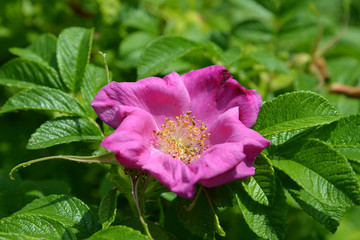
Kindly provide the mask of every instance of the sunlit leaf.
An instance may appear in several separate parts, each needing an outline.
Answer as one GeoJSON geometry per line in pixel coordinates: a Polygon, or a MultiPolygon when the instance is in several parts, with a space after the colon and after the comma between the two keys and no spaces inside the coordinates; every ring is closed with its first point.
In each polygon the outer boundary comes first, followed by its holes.
{"type": "Polygon", "coordinates": [[[138,77],[139,79],[158,74],[160,72],[167,67],[169,63],[175,60],[196,49],[200,46],[199,44],[190,40],[185,39],[181,37],[161,37],[151,43],[145,50],[141,58],[137,69],[138,77]]]}
{"type": "Polygon", "coordinates": [[[76,115],[82,116],[86,117],[87,115],[85,110],[82,106],[76,99],[65,93],[59,90],[43,87],[39,87],[37,88],[24,90],[16,94],[9,99],[7,101],[0,110],[0,114],[1,113],[9,112],[19,110],[39,110],[56,111],[76,115]]]}
{"type": "Polygon", "coordinates": [[[101,141],[103,137],[101,132],[98,126],[93,122],[86,118],[66,117],[62,118],[55,119],[48,121],[39,127],[34,134],[32,134],[26,147],[29,149],[38,149],[45,148],[56,145],[66,143],[77,141],[101,141]]]}
{"type": "Polygon", "coordinates": [[[64,30],[60,33],[57,43],[57,59],[60,72],[62,78],[66,85],[69,90],[76,93],[79,89],[87,67],[89,59],[91,49],[92,39],[93,30],[76,27],[72,27],[64,30]]]}

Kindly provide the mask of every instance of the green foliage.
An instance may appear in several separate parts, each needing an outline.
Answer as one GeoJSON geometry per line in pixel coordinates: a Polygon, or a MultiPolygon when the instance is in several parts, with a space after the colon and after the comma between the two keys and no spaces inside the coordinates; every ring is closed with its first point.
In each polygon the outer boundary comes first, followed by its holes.
{"type": "Polygon", "coordinates": [[[102,230],[91,236],[88,240],[96,240],[115,239],[122,239],[141,240],[147,240],[148,238],[147,236],[143,235],[138,231],[132,229],[125,226],[114,226],[106,229],[102,230]]]}
{"type": "Polygon", "coordinates": [[[88,206],[78,199],[64,195],[51,195],[47,197],[38,199],[30,203],[20,210],[16,212],[11,216],[1,220],[0,235],[6,239],[11,239],[12,236],[17,239],[26,238],[30,239],[35,238],[60,239],[60,238],[69,239],[76,239],[75,235],[84,237],[89,236],[93,233],[99,230],[99,219],[93,214],[88,206]]]}
{"type": "Polygon", "coordinates": [[[88,63],[91,49],[92,37],[92,30],[85,29],[73,27],[66,29],[60,33],[59,38],[57,44],[57,52],[56,56],[61,76],[68,89],[73,92],[77,92],[80,88],[81,83],[85,73],[88,63]]]}
{"type": "Polygon", "coordinates": [[[286,207],[284,190],[279,181],[276,182],[274,196],[275,194],[274,203],[271,207],[260,204],[251,199],[241,187],[239,187],[236,197],[237,202],[243,214],[245,220],[251,229],[253,231],[260,237],[266,239],[282,239],[285,237],[287,221],[287,207],[286,207]]]}
{"type": "Polygon", "coordinates": [[[56,89],[52,89],[45,87],[40,87],[36,88],[30,88],[22,91],[18,93],[9,99],[1,108],[0,113],[4,113],[19,110],[25,110],[29,109],[38,110],[53,111],[86,117],[87,114],[84,108],[78,100],[67,94],[61,91],[56,89]]]}
{"type": "Polygon", "coordinates": [[[256,171],[256,175],[242,181],[243,186],[246,191],[253,200],[263,205],[269,206],[275,203],[273,202],[275,195],[275,175],[274,170],[271,165],[270,160],[264,155],[259,155],[256,159],[255,163],[256,171]]]}
{"type": "Polygon", "coordinates": [[[90,120],[86,118],[70,117],[63,117],[61,118],[57,118],[53,120],[49,120],[38,128],[35,133],[31,136],[27,145],[27,149],[37,149],[50,147],[54,145],[72,142],[75,141],[102,141],[102,134],[100,130],[96,124],[90,120]]]}
{"type": "Polygon", "coordinates": [[[360,5],[355,1],[335,1],[330,4],[325,0],[311,1],[262,1],[258,0],[238,1],[151,1],[147,0],[125,1],[59,1],[55,3],[48,1],[5,1],[0,11],[0,62],[1,137],[0,142],[0,239],[149,239],[138,216],[138,208],[142,212],[152,236],[156,239],[213,239],[226,234],[225,239],[344,239],[336,236],[338,232],[346,232],[346,237],[355,235],[358,227],[358,211],[353,207],[360,204],[359,178],[360,168],[360,103],[353,91],[359,91],[360,38],[359,21],[360,5]],[[168,194],[168,190],[157,182],[139,182],[139,207],[133,199],[136,170],[130,171],[119,165],[106,166],[68,165],[61,163],[44,163],[21,170],[22,179],[8,180],[9,167],[28,160],[50,155],[66,157],[71,160],[112,162],[114,154],[108,154],[100,145],[101,140],[113,130],[99,122],[90,104],[99,90],[111,80],[128,82],[155,75],[162,76],[176,70],[179,74],[214,64],[224,65],[243,86],[257,90],[265,101],[253,129],[271,141],[271,145],[255,160],[256,172],[254,176],[214,188],[202,189],[199,197],[190,201],[168,194]],[[105,53],[111,71],[109,80],[99,50],[105,53]],[[345,84],[350,90],[335,92],[334,83],[345,84]]]}
{"type": "Polygon", "coordinates": [[[112,189],[106,193],[101,202],[99,208],[99,217],[102,224],[103,229],[108,228],[113,222],[115,220],[117,203],[117,189],[112,189]]]}
{"type": "Polygon", "coordinates": [[[173,61],[198,48],[199,44],[189,40],[179,37],[164,37],[156,40],[149,45],[145,50],[140,60],[137,70],[139,79],[154,75],[159,73],[167,67],[169,63],[173,61]]]}

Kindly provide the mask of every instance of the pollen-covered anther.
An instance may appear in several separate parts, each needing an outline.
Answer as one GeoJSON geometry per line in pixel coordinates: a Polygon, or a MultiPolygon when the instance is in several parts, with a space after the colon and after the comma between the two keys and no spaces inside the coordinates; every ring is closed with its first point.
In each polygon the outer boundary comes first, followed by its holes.
{"type": "Polygon", "coordinates": [[[162,151],[170,155],[174,158],[182,161],[186,164],[198,159],[202,153],[210,146],[205,146],[205,142],[209,137],[210,133],[204,133],[207,129],[205,125],[199,120],[196,121],[195,117],[188,116],[193,112],[189,111],[184,115],[177,116],[174,121],[166,118],[159,131],[154,131],[154,137],[156,142],[156,146],[162,151]]]}

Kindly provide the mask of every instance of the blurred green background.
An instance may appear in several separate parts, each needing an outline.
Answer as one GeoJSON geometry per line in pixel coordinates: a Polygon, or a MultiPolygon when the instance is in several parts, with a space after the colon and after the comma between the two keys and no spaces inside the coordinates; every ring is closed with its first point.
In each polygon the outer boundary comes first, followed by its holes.
{"type": "MultiPolygon", "coordinates": [[[[180,73],[214,64],[220,64],[226,66],[237,80],[246,87],[256,89],[265,100],[286,92],[298,90],[310,90],[320,93],[334,105],[340,113],[355,114],[360,112],[359,90],[360,84],[360,1],[328,0],[188,0],[179,1],[167,0],[61,0],[57,1],[39,0],[2,0],[0,10],[0,66],[13,57],[17,48],[24,48],[43,33],[51,33],[56,36],[64,29],[71,26],[94,28],[93,45],[91,62],[103,67],[103,60],[97,52],[101,51],[107,54],[107,61],[115,81],[137,81],[136,69],[144,50],[149,43],[160,36],[179,36],[205,44],[205,48],[187,55],[169,65],[162,74],[175,70],[180,73]]],[[[28,138],[40,125],[53,116],[38,112],[17,112],[0,116],[0,217],[8,216],[35,198],[54,193],[66,193],[74,195],[90,205],[98,205],[107,185],[105,178],[107,170],[104,166],[80,164],[59,160],[41,163],[21,170],[15,181],[11,181],[8,176],[9,170],[18,163],[39,157],[62,154],[89,155],[98,147],[83,143],[73,143],[41,150],[31,151],[25,149],[28,138]]],[[[287,239],[360,239],[360,208],[354,208],[349,210],[335,235],[331,235],[327,230],[302,211],[289,199],[290,207],[287,239]]],[[[256,239],[243,220],[236,207],[221,210],[219,215],[223,226],[228,234],[226,239],[256,239]]],[[[18,90],[0,85],[0,106],[18,90]]],[[[359,168],[354,170],[359,174],[360,164],[353,163],[359,168]]]]}

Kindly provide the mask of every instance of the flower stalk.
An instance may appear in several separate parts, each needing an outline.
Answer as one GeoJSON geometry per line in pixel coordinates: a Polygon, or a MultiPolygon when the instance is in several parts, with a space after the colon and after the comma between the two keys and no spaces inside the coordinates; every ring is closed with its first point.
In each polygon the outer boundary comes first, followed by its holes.
{"type": "MultiPolygon", "coordinates": [[[[142,211],[139,204],[138,192],[138,188],[139,182],[141,179],[141,173],[135,176],[131,176],[131,180],[132,192],[133,199],[138,212],[139,218],[140,221],[143,227],[146,234],[149,238],[150,240],[154,240],[153,239],[150,232],[148,228],[148,226],[142,215],[142,211]]],[[[144,193],[144,189],[147,187],[144,185],[142,190],[141,192],[142,206],[144,197],[143,195],[144,193]]]]}
{"type": "Polygon", "coordinates": [[[9,175],[12,180],[14,180],[13,174],[18,171],[19,168],[23,167],[27,167],[34,163],[55,159],[64,159],[77,162],[86,163],[95,163],[104,164],[104,163],[111,164],[118,164],[118,162],[115,157],[113,153],[107,153],[107,154],[95,156],[78,156],[66,155],[50,156],[36,159],[25,162],[17,165],[10,171],[9,175]]]}

